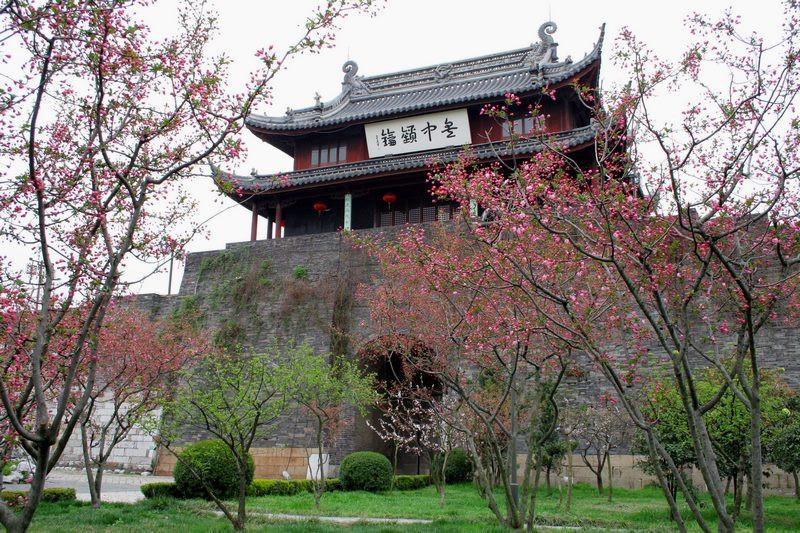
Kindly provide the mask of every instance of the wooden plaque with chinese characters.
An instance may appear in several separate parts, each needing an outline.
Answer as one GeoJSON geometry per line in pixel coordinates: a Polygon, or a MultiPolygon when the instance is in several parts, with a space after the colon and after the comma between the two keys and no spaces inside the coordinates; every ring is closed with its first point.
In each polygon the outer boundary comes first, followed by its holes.
{"type": "Polygon", "coordinates": [[[365,124],[365,134],[370,158],[456,146],[471,144],[471,135],[467,109],[458,109],[450,111],[440,112],[369,124],[365,124]]]}

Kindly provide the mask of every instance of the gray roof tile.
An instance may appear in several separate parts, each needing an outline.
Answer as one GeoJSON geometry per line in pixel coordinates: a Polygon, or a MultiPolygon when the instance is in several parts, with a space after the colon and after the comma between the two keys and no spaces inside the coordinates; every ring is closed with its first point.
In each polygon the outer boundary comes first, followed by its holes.
{"type": "Polygon", "coordinates": [[[341,94],[328,103],[319,103],[315,106],[288,112],[283,117],[272,117],[254,114],[245,119],[249,128],[261,131],[287,132],[341,125],[379,117],[385,117],[502,96],[509,92],[528,92],[565,80],[587,68],[600,58],[604,32],[603,27],[594,49],[581,60],[573,63],[569,58],[559,62],[556,53],[557,46],[551,35],[557,27],[553,22],[542,24],[539,30],[540,41],[526,48],[379,76],[365,77],[356,76],[358,68],[354,61],[349,61],[342,67],[345,74],[341,94]]]}

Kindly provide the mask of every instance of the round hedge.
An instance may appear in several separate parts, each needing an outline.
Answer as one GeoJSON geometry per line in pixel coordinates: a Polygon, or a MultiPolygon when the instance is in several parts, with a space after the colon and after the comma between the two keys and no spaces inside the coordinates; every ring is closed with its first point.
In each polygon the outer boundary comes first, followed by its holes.
{"type": "MultiPolygon", "coordinates": [[[[229,447],[219,440],[204,440],[191,445],[180,452],[178,461],[175,466],[173,474],[178,492],[185,497],[207,497],[207,493],[200,479],[195,475],[194,471],[201,475],[215,496],[222,498],[232,497],[238,494],[239,477],[236,459],[229,447]]],[[[248,487],[252,481],[254,472],[254,465],[252,457],[248,454],[247,483],[248,487]]]]}
{"type": "Polygon", "coordinates": [[[460,483],[472,480],[473,470],[473,465],[471,459],[464,449],[456,448],[449,453],[444,473],[446,483],[460,483]]]}
{"type": "Polygon", "coordinates": [[[383,455],[379,453],[364,451],[349,454],[343,459],[340,468],[340,479],[344,490],[363,490],[373,492],[387,491],[391,488],[393,472],[390,461],[383,455]]]}

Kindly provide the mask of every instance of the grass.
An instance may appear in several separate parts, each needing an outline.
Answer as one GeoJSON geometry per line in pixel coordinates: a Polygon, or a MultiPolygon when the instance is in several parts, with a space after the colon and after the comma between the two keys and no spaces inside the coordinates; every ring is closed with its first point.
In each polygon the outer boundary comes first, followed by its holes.
{"type": "MultiPolygon", "coordinates": [[[[415,491],[397,492],[381,495],[359,492],[334,492],[325,495],[318,514],[332,516],[401,517],[456,521],[461,524],[481,524],[485,527],[497,521],[471,484],[448,486],[445,509],[439,508],[435,490],[432,486],[415,491]]],[[[542,489],[537,506],[537,515],[543,524],[589,527],[671,531],[675,528],[668,515],[668,510],[661,491],[655,487],[636,490],[614,489],[614,501],[610,503],[589,485],[579,484],[574,487],[572,509],[568,515],[558,505],[558,491],[548,497],[542,489]]],[[[788,497],[769,496],[765,502],[769,531],[800,531],[800,503],[788,497]]],[[[310,494],[299,494],[294,496],[254,498],[250,503],[250,510],[309,515],[317,514],[310,494]]],[[[713,524],[715,514],[709,502],[704,505],[704,517],[713,524]]],[[[750,515],[745,511],[738,521],[744,529],[751,529],[750,515]]],[[[682,505],[682,514],[688,521],[692,520],[688,506],[682,505]]]]}
{"type": "MultiPolygon", "coordinates": [[[[448,486],[446,507],[440,509],[434,487],[411,491],[374,494],[362,492],[332,492],[324,495],[320,511],[315,510],[312,496],[306,493],[292,496],[273,496],[248,499],[249,522],[248,531],[304,531],[327,532],[341,531],[420,532],[425,531],[448,532],[504,532],[471,484],[448,486]],[[432,525],[358,525],[346,528],[312,521],[315,514],[327,516],[342,516],[424,518],[435,520],[432,525]],[[308,515],[310,521],[297,523],[271,522],[259,513],[280,513],[308,515]]],[[[107,504],[97,511],[86,504],[74,502],[41,505],[30,531],[66,532],[79,530],[91,532],[112,531],[185,531],[190,532],[231,531],[226,519],[212,515],[213,504],[198,500],[182,501],[166,499],[147,501],[134,505],[122,504],[107,504]]],[[[538,507],[542,523],[552,525],[581,526],[586,531],[600,531],[611,529],[650,531],[674,531],[661,492],[654,488],[635,490],[617,489],[612,504],[599,496],[594,488],[578,484],[574,489],[573,508],[569,514],[558,508],[558,492],[547,497],[542,490],[538,507]]],[[[788,497],[772,496],[766,498],[767,531],[800,531],[800,502],[788,497]]],[[[738,522],[742,531],[751,529],[750,515],[745,512],[738,522]]],[[[704,510],[705,517],[713,524],[713,509],[706,503],[704,510]]],[[[684,506],[683,515],[690,521],[688,509],[684,506]]],[[[690,530],[700,530],[691,521],[690,530]]]]}

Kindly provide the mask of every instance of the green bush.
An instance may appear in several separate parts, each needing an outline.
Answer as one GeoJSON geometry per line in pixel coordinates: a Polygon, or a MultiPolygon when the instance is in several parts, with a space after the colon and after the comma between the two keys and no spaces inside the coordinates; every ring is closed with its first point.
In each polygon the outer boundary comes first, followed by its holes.
{"type": "Polygon", "coordinates": [[[76,501],[76,492],[74,488],[45,488],[42,494],[41,501],[51,503],[65,501],[76,501]]]}
{"type": "Polygon", "coordinates": [[[144,496],[148,499],[164,497],[179,497],[180,495],[178,491],[176,483],[166,482],[155,482],[141,485],[140,489],[144,496]]]}
{"type": "Polygon", "coordinates": [[[391,464],[385,456],[379,453],[365,451],[350,454],[343,459],[340,468],[340,477],[344,490],[363,490],[373,492],[386,491],[391,488],[393,471],[391,464]]]}
{"type": "Polygon", "coordinates": [[[325,478],[326,487],[326,491],[330,492],[335,491],[339,491],[344,490],[342,484],[341,480],[338,478],[325,478]]]}
{"type": "MultiPolygon", "coordinates": [[[[76,501],[76,490],[72,488],[45,488],[42,493],[41,501],[51,503],[65,501],[76,501]]],[[[29,491],[21,491],[5,490],[0,493],[0,498],[8,505],[12,507],[24,505],[26,499],[29,491]]]]}
{"type": "MultiPolygon", "coordinates": [[[[234,497],[238,491],[239,476],[236,459],[232,451],[221,440],[204,440],[189,446],[181,452],[173,473],[178,492],[184,497],[208,497],[202,481],[206,483],[215,496],[222,498],[234,497]]],[[[246,474],[246,480],[248,485],[253,481],[254,465],[252,457],[248,455],[248,468],[246,474]]]]}
{"type": "Polygon", "coordinates": [[[430,475],[399,475],[394,477],[393,486],[394,490],[416,490],[431,485],[432,481],[430,475]]]}
{"type": "Polygon", "coordinates": [[[5,490],[0,493],[0,499],[10,507],[15,507],[24,505],[25,501],[27,497],[27,491],[9,490],[5,490]]]}
{"type": "MultiPolygon", "coordinates": [[[[472,460],[464,450],[459,448],[455,448],[449,453],[445,470],[445,482],[449,484],[452,483],[460,483],[467,482],[472,480],[473,470],[472,460]]],[[[436,461],[441,461],[443,457],[439,456],[436,461]]]]}
{"type": "Polygon", "coordinates": [[[295,266],[293,272],[294,278],[299,280],[308,278],[308,270],[305,266],[299,265],[295,266]]]}
{"type": "MultiPolygon", "coordinates": [[[[304,492],[313,492],[313,488],[312,481],[304,479],[298,480],[258,479],[254,479],[250,485],[247,494],[251,496],[295,495],[304,492]]],[[[328,492],[343,490],[341,482],[338,478],[325,478],[325,490],[328,492]]]]}
{"type": "Polygon", "coordinates": [[[256,479],[250,484],[247,495],[256,496],[294,495],[310,490],[310,483],[306,480],[288,480],[266,479],[256,479]]]}

